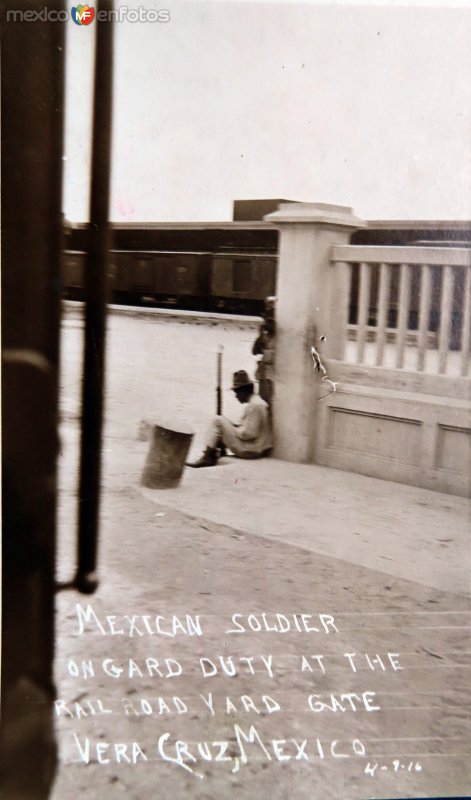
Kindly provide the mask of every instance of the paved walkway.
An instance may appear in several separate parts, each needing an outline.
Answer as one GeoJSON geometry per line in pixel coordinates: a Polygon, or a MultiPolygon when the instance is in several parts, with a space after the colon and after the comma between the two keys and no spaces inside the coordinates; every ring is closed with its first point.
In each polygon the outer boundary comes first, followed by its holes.
{"type": "MultiPolygon", "coordinates": [[[[58,696],[69,710],[56,718],[60,763],[53,800],[146,800],[150,797],[205,800],[268,798],[275,800],[324,800],[462,795],[469,784],[469,599],[457,593],[465,586],[469,561],[466,551],[466,501],[324,468],[289,464],[269,459],[251,462],[227,459],[216,469],[186,471],[180,489],[163,491],[144,490],[138,486],[148,444],[116,435],[111,424],[105,434],[99,557],[100,586],[92,598],[65,591],[57,595],[55,673],[58,696]],[[202,636],[147,634],[142,621],[157,618],[165,631],[173,618],[200,615],[202,636]],[[104,635],[92,622],[80,634],[76,604],[91,605],[99,620],[115,620],[120,635],[104,635]],[[298,631],[293,619],[315,620],[317,612],[334,616],[337,633],[298,631]],[[333,705],[345,692],[374,697],[375,713],[333,705]],[[145,670],[147,660],[175,659],[183,672],[172,679],[145,670]],[[157,747],[162,735],[168,742],[164,753],[176,754],[176,740],[188,743],[190,754],[183,765],[165,760],[157,747]],[[131,763],[117,759],[115,748],[131,748],[135,742],[148,759],[131,763]],[[229,760],[218,763],[210,743],[227,742],[229,760]],[[279,761],[270,742],[283,742],[291,760],[279,761]],[[252,725],[269,751],[247,741],[252,725]],[[294,742],[305,743],[307,760],[296,761],[294,742]],[[264,710],[263,696],[271,697],[281,708],[273,713],[264,710]],[[244,622],[244,634],[233,634],[232,614],[244,622]],[[277,632],[272,623],[290,619],[290,629],[277,632]],[[327,703],[320,710],[309,706],[310,695],[327,703]],[[236,675],[227,675],[220,660],[236,665],[236,675]],[[200,659],[219,671],[206,677],[200,659]],[[127,622],[137,620],[138,634],[132,636],[127,622]],[[348,664],[345,653],[355,654],[356,670],[348,664]],[[269,627],[258,632],[257,621],[267,618],[269,627]],[[262,656],[272,659],[272,675],[264,666],[262,656]],[[214,714],[204,700],[212,697],[214,714]],[[321,653],[326,673],[317,665],[321,653]]],[[[74,572],[78,426],[68,419],[61,430],[58,578],[66,581],[74,572]]]]}
{"type": "Polygon", "coordinates": [[[292,544],[312,552],[330,556],[441,590],[467,594],[470,589],[470,505],[465,499],[318,466],[293,464],[272,459],[249,461],[227,458],[222,460],[217,468],[186,470],[180,487],[172,490],[142,490],[146,497],[166,506],[256,535],[292,544]]]}

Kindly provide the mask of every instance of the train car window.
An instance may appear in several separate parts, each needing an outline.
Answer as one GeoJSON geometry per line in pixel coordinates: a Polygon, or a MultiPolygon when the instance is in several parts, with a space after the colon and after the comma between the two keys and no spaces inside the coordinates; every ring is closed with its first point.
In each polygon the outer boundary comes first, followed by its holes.
{"type": "Polygon", "coordinates": [[[251,260],[233,260],[233,292],[246,292],[250,291],[252,283],[251,264],[251,260]]]}

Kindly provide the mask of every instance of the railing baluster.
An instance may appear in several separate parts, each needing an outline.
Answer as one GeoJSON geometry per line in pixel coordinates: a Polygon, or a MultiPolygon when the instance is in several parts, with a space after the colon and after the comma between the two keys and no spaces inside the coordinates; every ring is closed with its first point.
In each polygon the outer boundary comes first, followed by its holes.
{"type": "Polygon", "coordinates": [[[396,349],[396,368],[403,368],[405,344],[408,324],[410,297],[410,273],[408,264],[401,264],[400,269],[399,308],[399,313],[397,326],[396,349]]]}
{"type": "Polygon", "coordinates": [[[360,288],[359,297],[358,320],[357,347],[357,363],[362,363],[364,358],[364,352],[367,332],[367,328],[366,330],[368,319],[371,276],[370,269],[370,265],[361,262],[360,269],[360,288]]]}
{"type": "Polygon", "coordinates": [[[440,375],[446,373],[449,344],[452,299],[453,289],[453,268],[450,266],[444,266],[443,271],[440,310],[439,345],[439,360],[438,371],[440,375]]]}
{"type": "Polygon", "coordinates": [[[464,377],[468,376],[470,356],[471,334],[471,269],[466,269],[464,279],[463,304],[463,312],[461,337],[461,359],[461,375],[464,377]]]}
{"type": "Polygon", "coordinates": [[[381,366],[383,362],[384,348],[386,337],[386,332],[388,317],[388,310],[390,287],[390,274],[391,266],[383,262],[380,266],[378,301],[377,336],[376,366],[381,366]]]}
{"type": "Polygon", "coordinates": [[[330,322],[330,336],[331,340],[330,344],[329,357],[338,360],[343,360],[345,356],[347,338],[349,315],[349,309],[352,285],[352,265],[346,262],[335,262],[335,270],[331,272],[331,298],[330,302],[333,313],[333,317],[330,322]]]}
{"type": "Polygon", "coordinates": [[[418,371],[425,371],[427,348],[428,331],[430,318],[431,298],[431,289],[432,285],[431,278],[431,270],[429,266],[425,264],[421,267],[420,299],[419,316],[418,347],[418,352],[417,367],[418,371]]]}

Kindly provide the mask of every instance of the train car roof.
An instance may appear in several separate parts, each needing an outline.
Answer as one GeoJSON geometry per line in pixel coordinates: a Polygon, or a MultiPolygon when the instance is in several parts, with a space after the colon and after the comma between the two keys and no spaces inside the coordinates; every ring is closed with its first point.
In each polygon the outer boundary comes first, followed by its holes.
{"type": "Polygon", "coordinates": [[[211,254],[215,258],[231,258],[239,256],[243,258],[268,258],[272,259],[277,257],[277,253],[257,252],[243,251],[223,250],[219,250],[211,254]]]}
{"type": "MultiPolygon", "coordinates": [[[[133,250],[112,248],[109,252],[113,254],[123,254],[128,255],[131,253],[134,255],[144,254],[142,255],[165,255],[180,256],[184,255],[199,256],[206,256],[228,258],[236,257],[249,258],[277,258],[277,253],[252,252],[238,251],[216,251],[218,252],[208,251],[165,250],[157,249],[137,249],[133,250]]],[[[83,255],[84,250],[69,249],[63,251],[70,255],[83,255]]]]}
{"type": "Polygon", "coordinates": [[[471,230],[471,220],[380,220],[368,220],[368,229],[385,230],[426,230],[430,231],[437,230],[471,230]]]}
{"type": "MultiPolygon", "coordinates": [[[[128,222],[111,222],[110,225],[113,230],[158,230],[219,230],[275,230],[273,224],[261,221],[238,222],[226,221],[219,222],[128,222]]],[[[88,223],[81,222],[79,223],[66,223],[68,228],[75,229],[83,229],[88,227],[88,223]]]]}
{"type": "Polygon", "coordinates": [[[429,247],[442,247],[465,248],[471,248],[471,242],[467,240],[460,240],[456,239],[450,240],[439,240],[427,239],[425,240],[415,240],[410,243],[418,246],[429,247]]]}
{"type": "MultiPolygon", "coordinates": [[[[210,251],[185,251],[187,250],[180,251],[156,249],[137,249],[130,251],[129,249],[119,248],[112,248],[109,252],[113,254],[124,254],[129,255],[129,253],[136,255],[140,254],[149,255],[191,255],[200,256],[204,255],[209,256],[215,255],[210,251]]],[[[83,255],[84,250],[66,249],[65,252],[72,255],[77,254],[83,255]]]]}
{"type": "Polygon", "coordinates": [[[115,253],[122,253],[127,255],[131,252],[134,254],[157,255],[190,255],[201,256],[205,255],[209,256],[214,254],[210,251],[204,251],[182,250],[174,251],[176,250],[152,249],[138,248],[131,251],[129,249],[121,248],[112,248],[110,252],[115,253]]]}
{"type": "MultiPolygon", "coordinates": [[[[110,222],[112,230],[153,230],[157,231],[168,230],[188,230],[192,231],[205,230],[226,230],[230,231],[245,230],[276,230],[275,226],[269,222],[248,220],[250,221],[209,221],[187,222],[110,222]]],[[[386,220],[376,219],[367,221],[369,230],[471,230],[471,220],[386,220]]],[[[65,222],[70,229],[83,229],[89,225],[85,222],[65,222]]]]}

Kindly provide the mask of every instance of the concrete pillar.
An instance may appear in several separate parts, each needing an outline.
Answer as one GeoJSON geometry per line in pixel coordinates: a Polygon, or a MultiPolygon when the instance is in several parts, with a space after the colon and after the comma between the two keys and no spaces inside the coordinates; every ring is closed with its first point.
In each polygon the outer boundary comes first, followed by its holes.
{"type": "Polygon", "coordinates": [[[313,343],[324,359],[341,357],[347,319],[349,285],[345,268],[331,265],[330,254],[333,245],[348,244],[351,232],[367,224],[354,216],[349,207],[318,203],[290,203],[280,205],[279,210],[263,218],[280,228],[280,236],[277,291],[277,332],[274,411],[275,456],[292,462],[310,463],[315,461],[314,441],[319,377],[314,371],[310,348],[313,343]],[[321,335],[327,336],[325,343],[320,344],[321,335]]]}

